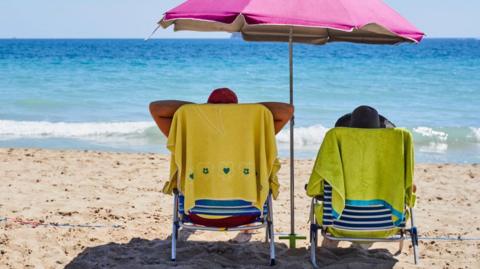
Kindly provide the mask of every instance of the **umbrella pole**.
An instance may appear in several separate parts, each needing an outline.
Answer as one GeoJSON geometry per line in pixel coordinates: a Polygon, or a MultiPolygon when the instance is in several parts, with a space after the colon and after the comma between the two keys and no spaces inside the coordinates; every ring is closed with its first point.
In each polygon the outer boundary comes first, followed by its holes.
{"type": "MultiPolygon", "coordinates": [[[[294,169],[294,123],[295,119],[293,114],[290,123],[290,194],[291,216],[291,235],[295,235],[295,227],[294,194],[294,176],[295,178],[294,169]]],[[[289,41],[289,87],[290,105],[294,105],[293,94],[293,47],[292,32],[292,28],[290,28],[289,41]]]]}
{"type": "MultiPolygon", "coordinates": [[[[289,240],[289,244],[290,248],[296,248],[296,240],[305,239],[307,238],[304,236],[298,236],[295,232],[295,221],[294,186],[295,173],[294,166],[294,122],[295,118],[293,114],[290,123],[290,198],[291,216],[291,220],[290,235],[280,237],[280,239],[285,239],[289,240]]],[[[289,75],[290,79],[289,81],[290,105],[294,105],[293,84],[293,29],[291,26],[289,34],[289,75]]]]}

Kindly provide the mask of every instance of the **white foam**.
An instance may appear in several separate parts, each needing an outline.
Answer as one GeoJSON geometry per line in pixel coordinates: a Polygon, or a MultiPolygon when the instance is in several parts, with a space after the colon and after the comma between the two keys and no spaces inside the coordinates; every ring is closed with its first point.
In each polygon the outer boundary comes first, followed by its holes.
{"type": "MultiPolygon", "coordinates": [[[[164,138],[161,134],[153,121],[111,122],[81,122],[77,123],[71,122],[26,121],[0,120],[0,140],[31,138],[35,139],[40,138],[71,138],[91,141],[96,143],[111,144],[132,144],[144,145],[164,143],[164,138]]],[[[415,136],[415,143],[417,148],[420,152],[440,154],[446,153],[450,146],[454,147],[458,141],[465,141],[465,143],[480,143],[480,128],[476,127],[466,128],[460,132],[453,130],[447,132],[446,129],[441,131],[426,127],[421,126],[413,129],[415,136]]],[[[318,124],[310,126],[295,128],[295,145],[298,150],[316,151],[323,141],[325,134],[330,129],[318,124]]],[[[290,136],[288,125],[286,128],[277,135],[278,148],[283,150],[288,149],[290,136]]]]}
{"type": "Polygon", "coordinates": [[[448,149],[448,144],[444,143],[441,143],[431,142],[427,145],[421,145],[419,146],[419,150],[420,152],[429,153],[436,153],[440,154],[445,153],[448,149]]]}
{"type": "MultiPolygon", "coordinates": [[[[310,148],[318,149],[318,147],[322,142],[326,133],[330,129],[320,125],[314,125],[312,126],[295,128],[294,132],[295,136],[294,137],[294,143],[297,147],[301,149],[310,148]]],[[[289,129],[285,129],[277,135],[277,140],[281,147],[283,147],[287,144],[289,144],[290,138],[290,133],[289,129]]]]}
{"type": "Polygon", "coordinates": [[[422,136],[427,137],[433,138],[440,141],[447,141],[448,137],[448,134],[444,132],[438,131],[436,131],[429,127],[418,127],[413,129],[414,131],[415,132],[422,135],[422,136]]]}
{"type": "Polygon", "coordinates": [[[95,122],[73,123],[58,122],[36,121],[22,121],[0,120],[0,138],[6,139],[19,138],[93,138],[123,135],[134,134],[138,134],[144,132],[146,129],[154,126],[154,122],[95,122]]]}
{"type": "Polygon", "coordinates": [[[447,142],[448,138],[448,134],[444,132],[440,131],[436,131],[429,127],[418,127],[413,129],[414,132],[419,134],[424,137],[428,138],[430,140],[427,145],[420,144],[419,149],[420,152],[429,153],[434,153],[441,154],[445,153],[448,149],[448,144],[447,142]]]}
{"type": "Polygon", "coordinates": [[[472,127],[470,128],[472,132],[471,138],[472,136],[476,142],[480,142],[480,128],[476,128],[472,127]]]}

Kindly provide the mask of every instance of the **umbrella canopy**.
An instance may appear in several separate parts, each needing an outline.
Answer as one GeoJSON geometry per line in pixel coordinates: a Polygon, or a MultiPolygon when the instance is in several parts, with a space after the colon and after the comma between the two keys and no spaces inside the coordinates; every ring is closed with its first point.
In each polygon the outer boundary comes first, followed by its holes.
{"type": "Polygon", "coordinates": [[[245,40],[252,41],[289,41],[289,36],[291,29],[293,33],[293,42],[298,42],[316,44],[323,44],[334,41],[344,41],[360,43],[391,44],[403,42],[420,42],[424,34],[406,20],[394,10],[380,0],[240,0],[190,0],[168,11],[159,23],[164,29],[173,24],[175,30],[241,32],[245,40]]]}
{"type": "MultiPolygon", "coordinates": [[[[293,42],[322,45],[328,42],[342,41],[347,42],[375,44],[395,44],[404,42],[419,43],[425,35],[381,0],[221,0],[189,0],[166,12],[158,24],[165,29],[174,24],[174,30],[241,32],[244,39],[248,41],[274,41],[289,42],[290,100],[293,106],[293,42]]],[[[290,247],[295,249],[295,240],[302,238],[295,234],[294,197],[294,117],[290,122],[290,187],[291,229],[290,235],[283,238],[290,240],[290,247]]]]}

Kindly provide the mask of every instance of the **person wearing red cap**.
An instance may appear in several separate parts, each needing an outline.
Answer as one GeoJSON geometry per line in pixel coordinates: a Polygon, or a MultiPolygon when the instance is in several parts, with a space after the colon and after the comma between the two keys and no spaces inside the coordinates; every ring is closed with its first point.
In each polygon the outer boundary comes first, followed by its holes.
{"type": "MultiPolygon", "coordinates": [[[[172,100],[163,100],[152,102],[149,107],[152,116],[162,133],[168,137],[173,117],[178,108],[186,104],[192,104],[191,102],[172,100]]],[[[293,106],[289,104],[277,102],[262,102],[259,103],[267,107],[272,113],[274,120],[274,127],[276,135],[280,131],[291,118],[294,110],[293,106]]],[[[235,93],[231,90],[227,88],[214,89],[210,95],[207,102],[209,104],[238,104],[238,99],[235,93]]],[[[240,242],[248,241],[251,237],[253,233],[253,230],[245,230],[237,235],[234,240],[240,242]]]]}
{"type": "MultiPolygon", "coordinates": [[[[158,101],[152,102],[149,107],[152,116],[158,126],[163,134],[168,137],[170,126],[172,122],[173,116],[178,108],[185,104],[191,104],[191,102],[172,100],[162,100],[158,101]]],[[[292,117],[294,109],[292,105],[278,102],[261,102],[261,104],[267,107],[272,113],[274,120],[275,133],[278,133],[292,117]]],[[[237,104],[238,100],[237,95],[231,90],[227,88],[220,88],[213,90],[208,99],[207,103],[212,104],[237,104]]]]}

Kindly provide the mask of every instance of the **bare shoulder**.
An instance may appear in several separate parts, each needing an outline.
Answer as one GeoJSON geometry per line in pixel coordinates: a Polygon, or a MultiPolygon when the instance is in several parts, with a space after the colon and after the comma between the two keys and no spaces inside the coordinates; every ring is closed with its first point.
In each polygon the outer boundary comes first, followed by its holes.
{"type": "Polygon", "coordinates": [[[191,102],[184,101],[178,100],[157,100],[159,101],[154,101],[150,103],[150,106],[179,106],[185,104],[191,104],[191,102]]]}
{"type": "Polygon", "coordinates": [[[293,113],[294,109],[294,106],[287,103],[279,102],[260,102],[260,103],[268,108],[273,111],[283,111],[293,113]]]}
{"type": "Polygon", "coordinates": [[[151,102],[149,106],[151,112],[152,111],[172,110],[175,110],[182,106],[183,105],[187,104],[191,104],[191,102],[176,100],[161,100],[157,101],[151,102]]]}

